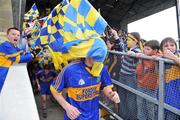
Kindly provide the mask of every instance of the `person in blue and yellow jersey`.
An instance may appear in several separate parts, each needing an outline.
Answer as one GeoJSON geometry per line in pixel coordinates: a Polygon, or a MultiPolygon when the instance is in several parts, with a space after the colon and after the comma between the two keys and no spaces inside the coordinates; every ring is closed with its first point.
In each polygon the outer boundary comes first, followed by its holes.
{"type": "Polygon", "coordinates": [[[66,112],[65,113],[64,120],[71,120],[69,119],[78,120],[99,120],[99,96],[101,89],[107,97],[111,100],[119,104],[120,100],[118,95],[116,91],[112,91],[112,82],[106,68],[104,66],[100,74],[100,76],[96,77],[95,77],[89,72],[93,66],[94,62],[93,58],[88,57],[84,58],[82,59],[78,62],[71,63],[64,68],[58,76],[56,80],[52,82],[51,88],[50,88],[53,95],[60,105],[64,108],[66,112]],[[65,87],[67,93],[66,96],[66,101],[64,98],[62,94],[62,92],[65,87]]]}
{"type": "Polygon", "coordinates": [[[20,32],[17,28],[13,27],[7,30],[7,39],[1,40],[0,41],[0,94],[4,84],[4,82],[6,78],[9,68],[14,62],[17,63],[24,63],[28,62],[37,55],[40,51],[40,49],[35,49],[30,52],[26,53],[21,51],[17,46],[17,44],[20,38],[20,32]]]}
{"type": "Polygon", "coordinates": [[[51,64],[46,64],[44,65],[43,66],[43,70],[39,71],[36,76],[36,81],[38,86],[38,90],[40,91],[41,96],[41,100],[43,113],[43,117],[46,118],[47,116],[47,110],[46,112],[47,106],[47,100],[49,100],[51,94],[50,87],[50,86],[52,82],[56,77],[57,75],[55,71],[53,70],[52,69],[50,65],[51,64]]]}
{"type": "MultiPolygon", "coordinates": [[[[171,106],[179,110],[180,110],[180,53],[177,48],[176,40],[170,37],[166,37],[168,38],[165,38],[161,41],[160,48],[162,52],[164,58],[166,58],[170,59],[174,61],[176,65],[171,64],[167,63],[165,65],[165,103],[166,103],[171,106]]],[[[165,120],[180,120],[180,115],[175,114],[168,110],[165,110],[165,120]]]]}

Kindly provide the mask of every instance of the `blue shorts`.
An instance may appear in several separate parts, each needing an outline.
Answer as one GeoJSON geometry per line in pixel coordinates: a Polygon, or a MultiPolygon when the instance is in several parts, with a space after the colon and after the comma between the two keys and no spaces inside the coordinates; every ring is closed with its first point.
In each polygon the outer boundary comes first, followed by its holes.
{"type": "Polygon", "coordinates": [[[46,82],[40,81],[40,88],[41,86],[40,93],[42,95],[51,95],[50,87],[51,83],[51,80],[50,82],[46,82]]]}

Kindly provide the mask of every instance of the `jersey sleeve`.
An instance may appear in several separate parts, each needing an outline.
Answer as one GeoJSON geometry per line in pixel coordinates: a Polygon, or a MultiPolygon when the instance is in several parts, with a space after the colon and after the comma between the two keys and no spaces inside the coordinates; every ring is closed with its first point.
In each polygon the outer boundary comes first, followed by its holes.
{"type": "Polygon", "coordinates": [[[32,57],[31,53],[27,53],[23,55],[20,55],[16,49],[17,48],[15,48],[11,45],[12,44],[8,42],[4,42],[2,45],[4,50],[5,51],[3,51],[7,59],[8,59],[14,62],[18,63],[22,63],[29,62],[32,58],[32,57]]]}
{"type": "Polygon", "coordinates": [[[113,85],[109,74],[106,68],[107,67],[103,67],[101,74],[101,81],[102,83],[100,89],[103,90],[107,87],[112,87],[113,85]]]}
{"type": "Polygon", "coordinates": [[[64,88],[67,88],[68,80],[68,71],[66,67],[65,67],[57,77],[56,80],[53,81],[50,88],[52,93],[60,94],[59,93],[61,94],[64,88]]]}
{"type": "Polygon", "coordinates": [[[54,78],[58,75],[57,74],[55,71],[52,71],[52,75],[54,78]]]}
{"type": "Polygon", "coordinates": [[[35,78],[39,80],[40,80],[41,75],[41,71],[39,72],[35,75],[36,77],[35,78]]]}

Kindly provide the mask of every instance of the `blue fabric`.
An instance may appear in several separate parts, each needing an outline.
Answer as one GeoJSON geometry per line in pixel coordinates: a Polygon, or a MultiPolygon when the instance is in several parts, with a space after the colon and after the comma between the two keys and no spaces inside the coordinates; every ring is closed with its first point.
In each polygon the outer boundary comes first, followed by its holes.
{"type": "Polygon", "coordinates": [[[48,82],[44,82],[40,81],[39,83],[41,88],[40,90],[40,94],[43,95],[51,95],[50,86],[52,82],[53,81],[48,82]]]}
{"type": "Polygon", "coordinates": [[[165,103],[166,103],[180,110],[180,78],[175,80],[174,80],[169,83],[166,83],[165,86],[165,103]]]}
{"type": "MultiPolygon", "coordinates": [[[[122,61],[122,67],[119,69],[121,69],[120,72],[126,74],[134,74],[136,70],[136,66],[139,60],[136,58],[128,56],[124,56],[123,60],[122,61]]],[[[135,53],[139,53],[142,51],[138,48],[134,48],[136,49],[129,50],[135,52],[135,53]]]]}
{"type": "Polygon", "coordinates": [[[87,54],[88,57],[93,58],[93,60],[95,60],[97,62],[103,62],[106,56],[107,52],[107,45],[106,47],[105,42],[99,39],[95,39],[95,40],[91,48],[87,54]]]}
{"type": "Polygon", "coordinates": [[[23,54],[23,50],[21,53],[21,49],[17,48],[19,47],[14,47],[14,45],[10,42],[7,40],[1,40],[0,47],[0,53],[4,55],[1,55],[0,58],[0,62],[1,60],[0,65],[0,93],[4,84],[4,82],[6,78],[9,68],[12,64],[12,63],[16,61],[17,57],[20,57],[20,59],[19,63],[29,62],[32,58],[32,57],[31,53],[23,54]]]}
{"type": "Polygon", "coordinates": [[[9,68],[1,67],[0,68],[0,77],[1,75],[0,80],[0,94],[1,92],[6,78],[6,76],[8,72],[9,68]]]}
{"type": "MultiPolygon", "coordinates": [[[[78,94],[75,95],[77,100],[71,97],[69,97],[69,94],[66,95],[66,100],[72,105],[78,108],[78,109],[81,113],[81,115],[75,120],[99,120],[99,92],[105,87],[109,85],[112,85],[112,82],[108,73],[105,67],[102,70],[100,77],[93,77],[86,69],[87,66],[82,61],[79,63],[73,63],[65,67],[58,77],[56,81],[53,81],[52,86],[53,87],[60,93],[65,87],[68,93],[68,88],[73,88],[77,90],[82,90],[85,92],[78,94]],[[101,81],[101,85],[98,91],[95,90],[93,86],[99,85],[101,81]],[[84,100],[84,99],[88,99],[89,100],[84,100]],[[93,96],[96,95],[98,96],[93,96]]],[[[65,120],[69,120],[65,112],[65,116],[64,118],[65,120]]]]}

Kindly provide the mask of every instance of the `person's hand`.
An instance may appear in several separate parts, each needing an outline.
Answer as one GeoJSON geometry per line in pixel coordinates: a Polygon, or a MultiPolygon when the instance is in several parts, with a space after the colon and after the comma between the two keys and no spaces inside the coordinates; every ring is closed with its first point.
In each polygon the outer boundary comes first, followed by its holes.
{"type": "Polygon", "coordinates": [[[116,103],[120,103],[120,99],[118,93],[115,91],[108,93],[110,94],[109,99],[116,103]]]}
{"type": "Polygon", "coordinates": [[[115,44],[111,44],[109,40],[107,41],[106,42],[108,50],[111,50],[114,45],[115,44]]]}
{"type": "Polygon", "coordinates": [[[163,51],[163,57],[170,59],[174,58],[176,56],[169,50],[167,49],[163,51]]]}
{"type": "Polygon", "coordinates": [[[39,48],[32,49],[31,53],[32,53],[35,58],[40,52],[41,50],[41,48],[37,47],[39,48]]]}
{"type": "Polygon", "coordinates": [[[180,58],[178,58],[175,54],[174,56],[173,52],[167,49],[163,51],[163,57],[167,58],[172,60],[180,66],[180,58]]]}
{"type": "Polygon", "coordinates": [[[110,29],[110,32],[112,36],[113,36],[115,40],[119,39],[119,37],[117,31],[113,29],[110,29]]]}
{"type": "Polygon", "coordinates": [[[41,89],[40,84],[37,84],[39,92],[41,89]]]}
{"type": "Polygon", "coordinates": [[[140,58],[143,54],[144,55],[143,53],[135,53],[136,58],[140,58]]]}
{"type": "Polygon", "coordinates": [[[132,51],[127,51],[127,55],[134,55],[134,57],[136,53],[132,51]]]}
{"type": "Polygon", "coordinates": [[[77,108],[71,105],[69,105],[66,110],[67,116],[72,120],[76,119],[81,113],[80,112],[77,108]]]}

